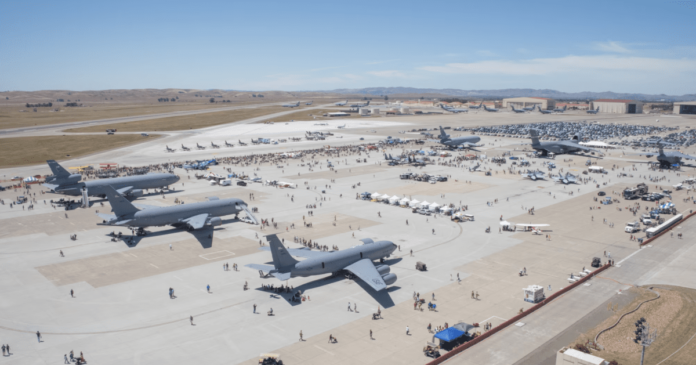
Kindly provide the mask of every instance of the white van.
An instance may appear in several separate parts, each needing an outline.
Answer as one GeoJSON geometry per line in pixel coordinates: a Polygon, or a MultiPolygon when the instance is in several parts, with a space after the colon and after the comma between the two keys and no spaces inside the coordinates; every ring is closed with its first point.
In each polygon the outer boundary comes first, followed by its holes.
{"type": "Polygon", "coordinates": [[[637,221],[633,222],[629,222],[626,224],[625,231],[626,233],[630,233],[639,232],[640,230],[640,223],[637,221]]]}
{"type": "Polygon", "coordinates": [[[224,180],[223,180],[218,184],[221,186],[228,186],[232,185],[232,181],[228,179],[224,180]]]}

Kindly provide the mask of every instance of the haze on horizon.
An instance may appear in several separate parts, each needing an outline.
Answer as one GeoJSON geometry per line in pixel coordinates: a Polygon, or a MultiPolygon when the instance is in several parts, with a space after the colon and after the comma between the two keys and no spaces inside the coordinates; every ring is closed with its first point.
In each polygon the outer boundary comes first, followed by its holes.
{"type": "Polygon", "coordinates": [[[693,93],[696,78],[695,3],[642,1],[577,3],[549,1],[516,2],[504,0],[495,3],[443,1],[435,2],[396,1],[333,3],[319,1],[279,2],[141,2],[127,1],[58,3],[38,0],[29,10],[22,2],[5,2],[0,5],[0,44],[1,90],[83,90],[169,88],[301,91],[372,87],[396,87],[476,89],[498,89],[517,88],[552,89],[566,92],[601,91],[678,95],[693,93]]]}

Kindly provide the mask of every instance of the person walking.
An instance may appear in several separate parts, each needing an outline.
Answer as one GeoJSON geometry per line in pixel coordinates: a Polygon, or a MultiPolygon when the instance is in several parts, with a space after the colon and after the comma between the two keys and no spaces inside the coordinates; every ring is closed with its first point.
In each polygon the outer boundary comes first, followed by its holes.
{"type": "Polygon", "coordinates": [[[206,289],[207,287],[207,292],[210,293],[210,285],[207,285],[206,289]]]}
{"type": "Polygon", "coordinates": [[[70,293],[71,297],[75,298],[74,297],[74,292],[71,288],[70,293]]]}
{"type": "Polygon", "coordinates": [[[409,326],[406,326],[406,335],[410,335],[410,330],[409,326]]]}
{"type": "Polygon", "coordinates": [[[169,244],[170,251],[174,250],[173,249],[173,248],[172,244],[169,244]]]}
{"type": "Polygon", "coordinates": [[[351,303],[349,301],[348,303],[348,308],[347,306],[348,311],[352,311],[351,307],[351,303]]]}
{"type": "Polygon", "coordinates": [[[62,250],[59,251],[61,257],[64,257],[64,252],[63,254],[62,250]]]}
{"type": "Polygon", "coordinates": [[[257,308],[256,304],[253,304],[253,312],[255,315],[256,311],[256,306],[257,308]]]}
{"type": "MultiPolygon", "coordinates": [[[[70,364],[70,361],[68,359],[67,354],[64,354],[64,364],[70,364]]],[[[3,345],[3,349],[4,351],[4,347],[3,345]]]]}
{"type": "Polygon", "coordinates": [[[369,333],[370,337],[370,339],[373,339],[373,333],[371,329],[370,329],[369,333]]]}
{"type": "Polygon", "coordinates": [[[4,357],[6,353],[6,348],[4,344],[2,344],[2,351],[4,357]]]}
{"type": "Polygon", "coordinates": [[[193,316],[190,316],[190,324],[193,325],[193,316]]]}
{"type": "Polygon", "coordinates": [[[354,312],[357,313],[358,313],[357,310],[357,303],[354,303],[354,312]]]}
{"type": "Polygon", "coordinates": [[[37,330],[36,334],[37,338],[37,339],[39,343],[42,342],[41,339],[41,335],[39,331],[37,330]]]}
{"type": "Polygon", "coordinates": [[[299,334],[299,341],[304,341],[303,338],[303,334],[302,329],[299,334]]]}

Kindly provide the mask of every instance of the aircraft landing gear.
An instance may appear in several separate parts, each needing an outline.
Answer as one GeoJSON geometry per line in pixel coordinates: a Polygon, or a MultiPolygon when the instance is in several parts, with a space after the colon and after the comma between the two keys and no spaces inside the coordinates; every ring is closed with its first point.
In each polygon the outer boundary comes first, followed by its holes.
{"type": "Polygon", "coordinates": [[[147,233],[143,227],[142,227],[138,228],[138,229],[136,233],[137,236],[146,236],[147,233]]]}
{"type": "Polygon", "coordinates": [[[385,261],[385,259],[384,258],[380,258],[380,263],[384,263],[385,261]]]}

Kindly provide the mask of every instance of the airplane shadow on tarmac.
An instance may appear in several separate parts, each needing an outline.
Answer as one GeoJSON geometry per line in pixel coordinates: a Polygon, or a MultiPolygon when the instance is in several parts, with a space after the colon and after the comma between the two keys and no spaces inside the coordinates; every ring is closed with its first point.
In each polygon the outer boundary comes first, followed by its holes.
{"type": "MultiPolygon", "coordinates": [[[[293,294],[300,290],[303,294],[309,290],[327,285],[334,284],[344,280],[350,280],[344,275],[340,275],[320,278],[293,288],[292,293],[278,293],[260,288],[255,289],[259,291],[267,292],[276,299],[284,299],[292,306],[296,306],[302,304],[301,300],[292,301],[293,294]]],[[[391,286],[384,290],[377,292],[369,285],[359,278],[356,277],[352,280],[356,283],[376,301],[377,301],[382,308],[389,308],[395,305],[389,293],[402,289],[398,286],[391,286]]],[[[392,265],[400,262],[403,258],[395,258],[397,259],[385,260],[384,264],[392,265]]]]}
{"type": "MultiPolygon", "coordinates": [[[[128,247],[135,248],[143,239],[171,234],[183,231],[179,228],[170,228],[170,229],[154,232],[150,232],[148,231],[146,236],[138,236],[124,235],[122,238],[123,242],[127,244],[128,247]]],[[[211,248],[215,231],[224,230],[225,228],[206,227],[201,229],[189,232],[201,245],[205,249],[211,248]]]]}

